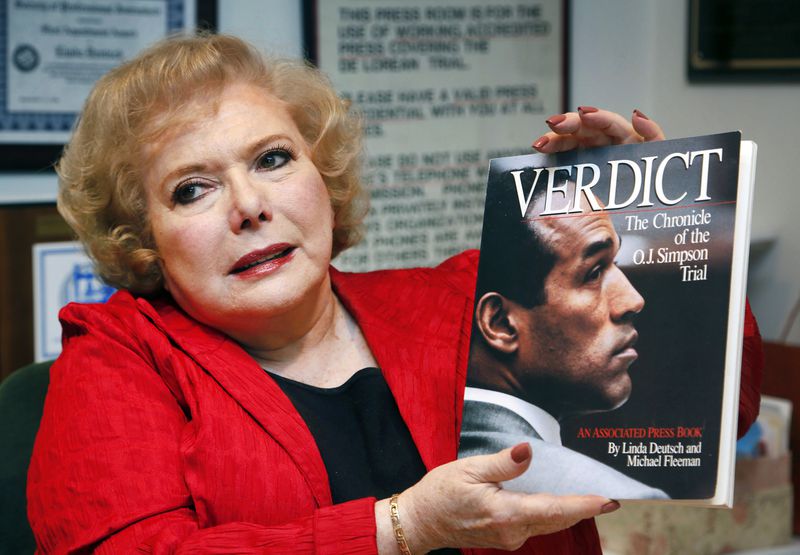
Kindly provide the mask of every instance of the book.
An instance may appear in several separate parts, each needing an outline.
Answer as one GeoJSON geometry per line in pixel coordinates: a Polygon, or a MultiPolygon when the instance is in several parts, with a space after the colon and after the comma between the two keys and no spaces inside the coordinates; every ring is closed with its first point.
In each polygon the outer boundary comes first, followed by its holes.
{"type": "Polygon", "coordinates": [[[548,155],[538,154],[492,159],[489,170],[459,456],[490,453],[526,440],[532,444],[533,460],[527,473],[505,484],[512,489],[558,493],[593,493],[616,499],[659,499],[714,506],[732,506],[739,387],[751,208],[757,147],[736,132],[631,145],[619,145],[548,155]]]}

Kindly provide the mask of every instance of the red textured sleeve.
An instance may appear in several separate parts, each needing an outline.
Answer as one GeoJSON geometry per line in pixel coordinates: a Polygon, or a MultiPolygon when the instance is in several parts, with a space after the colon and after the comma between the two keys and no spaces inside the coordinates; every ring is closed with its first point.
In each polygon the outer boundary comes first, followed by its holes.
{"type": "Polygon", "coordinates": [[[763,376],[764,360],[762,342],[757,323],[753,315],[748,300],[745,309],[741,374],[738,426],[738,437],[743,436],[758,416],[760,404],[760,393],[763,376]]]}
{"type": "Polygon", "coordinates": [[[192,439],[186,435],[187,412],[153,367],[157,357],[141,339],[142,329],[123,327],[111,311],[101,313],[91,328],[71,322],[65,324],[64,352],[52,367],[51,381],[29,471],[28,484],[28,514],[41,553],[132,553],[376,553],[374,499],[362,499],[311,511],[309,515],[273,527],[243,522],[233,522],[201,529],[184,475],[181,444],[192,439]]]}
{"type": "Polygon", "coordinates": [[[227,553],[246,554],[283,554],[287,553],[331,555],[340,553],[377,554],[374,529],[374,500],[365,498],[316,510],[314,515],[277,526],[262,526],[244,522],[230,523],[202,529],[197,526],[194,513],[186,509],[163,514],[137,523],[110,536],[97,546],[94,553],[110,555],[135,551],[158,554],[223,554],[227,553]]]}

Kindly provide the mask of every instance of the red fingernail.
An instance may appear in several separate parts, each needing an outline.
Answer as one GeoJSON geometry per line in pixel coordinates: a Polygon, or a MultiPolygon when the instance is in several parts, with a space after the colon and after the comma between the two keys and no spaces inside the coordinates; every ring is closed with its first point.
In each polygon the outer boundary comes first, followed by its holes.
{"type": "Polygon", "coordinates": [[[562,114],[557,114],[559,115],[554,115],[550,117],[546,120],[546,123],[551,127],[558,124],[562,122],[566,119],[566,115],[562,114]]]}
{"type": "Polygon", "coordinates": [[[537,149],[541,149],[542,148],[549,143],[549,138],[545,137],[541,137],[535,142],[534,142],[532,146],[537,149]]]}
{"type": "Polygon", "coordinates": [[[512,449],[511,454],[511,458],[515,463],[519,464],[529,459],[531,455],[531,448],[529,443],[522,443],[517,445],[512,449]]]}
{"type": "Polygon", "coordinates": [[[649,119],[647,116],[637,109],[634,109],[633,112],[635,115],[646,120],[650,120],[649,119]]]}
{"type": "Polygon", "coordinates": [[[617,501],[611,501],[602,506],[601,511],[602,514],[605,514],[613,512],[620,508],[620,503],[617,501]]]}
{"type": "Polygon", "coordinates": [[[598,111],[598,109],[594,107],[590,106],[580,106],[579,105],[578,110],[581,114],[585,114],[594,113],[598,111]]]}

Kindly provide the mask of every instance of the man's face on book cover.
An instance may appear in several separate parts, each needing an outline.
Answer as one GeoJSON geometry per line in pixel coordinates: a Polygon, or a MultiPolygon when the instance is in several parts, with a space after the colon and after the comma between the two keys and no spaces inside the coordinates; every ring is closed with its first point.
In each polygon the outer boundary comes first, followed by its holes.
{"type": "Polygon", "coordinates": [[[638,336],[633,324],[634,316],[642,310],[645,301],[614,262],[621,242],[610,218],[605,212],[592,212],[587,204],[585,215],[543,218],[536,221],[537,231],[556,257],[556,261],[544,284],[545,303],[525,311],[520,332],[520,367],[526,371],[532,389],[548,386],[548,393],[569,401],[562,413],[610,410],[624,403],[630,395],[631,383],[628,369],[638,356],[634,346],[638,336]]]}

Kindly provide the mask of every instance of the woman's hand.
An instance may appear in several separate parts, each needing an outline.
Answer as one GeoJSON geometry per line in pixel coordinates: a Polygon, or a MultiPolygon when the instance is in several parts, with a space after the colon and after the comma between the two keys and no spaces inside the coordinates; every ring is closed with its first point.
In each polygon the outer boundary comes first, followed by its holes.
{"type": "MultiPolygon", "coordinates": [[[[567,528],[581,520],[615,510],[620,506],[617,502],[598,496],[558,496],[546,494],[528,494],[504,490],[499,483],[520,476],[531,465],[531,447],[527,442],[492,455],[474,456],[451,462],[432,470],[419,482],[402,493],[398,500],[399,518],[412,553],[423,553],[442,547],[489,547],[510,550],[518,548],[531,536],[550,533],[567,528]]],[[[380,500],[375,506],[378,529],[378,546],[381,553],[398,553],[389,516],[389,500],[380,500]]]]}
{"type": "Polygon", "coordinates": [[[552,130],[537,139],[532,146],[542,153],[554,153],[579,148],[645,142],[665,139],[664,134],[659,125],[637,110],[634,110],[629,122],[622,115],[588,106],[580,106],[578,111],[555,115],[545,121],[552,130]]]}

